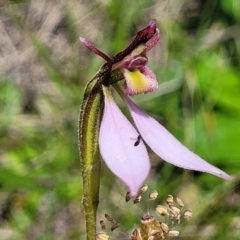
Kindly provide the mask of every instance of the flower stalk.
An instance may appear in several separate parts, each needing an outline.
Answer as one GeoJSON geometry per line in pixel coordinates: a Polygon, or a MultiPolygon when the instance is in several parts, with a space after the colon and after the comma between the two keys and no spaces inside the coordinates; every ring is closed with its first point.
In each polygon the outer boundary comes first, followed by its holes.
{"type": "Polygon", "coordinates": [[[111,68],[108,64],[104,64],[93,78],[94,79],[90,80],[86,87],[83,99],[80,110],[79,125],[79,145],[80,157],[82,166],[83,188],[83,198],[82,203],[84,208],[85,214],[86,224],[87,240],[94,240],[96,237],[96,213],[98,205],[99,199],[100,171],[101,165],[99,153],[98,142],[100,124],[102,116],[104,104],[103,94],[101,85],[104,79],[108,78],[111,70],[111,68]]]}
{"type": "Polygon", "coordinates": [[[112,64],[109,62],[103,65],[93,78],[89,81],[85,89],[82,103],[80,108],[78,140],[79,142],[79,149],[82,168],[83,186],[83,197],[82,202],[85,213],[87,236],[87,240],[95,239],[96,233],[96,214],[99,201],[100,174],[101,164],[99,152],[99,145],[98,147],[100,125],[104,108],[103,84],[110,81],[116,82],[122,79],[122,74],[116,70],[112,72],[112,64]]]}

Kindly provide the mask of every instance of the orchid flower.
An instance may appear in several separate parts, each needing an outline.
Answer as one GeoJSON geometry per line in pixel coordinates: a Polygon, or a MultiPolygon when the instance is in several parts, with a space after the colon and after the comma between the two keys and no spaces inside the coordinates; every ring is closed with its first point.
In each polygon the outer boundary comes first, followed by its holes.
{"type": "Polygon", "coordinates": [[[171,164],[185,169],[206,172],[230,181],[233,177],[207,162],[182,145],[170,132],[154,119],[136,105],[128,96],[132,96],[143,93],[148,93],[157,90],[158,84],[155,74],[147,67],[148,60],[147,55],[148,51],[154,47],[160,38],[160,34],[157,28],[153,19],[146,28],[140,31],[131,44],[123,51],[111,58],[100,51],[84,38],[79,39],[92,51],[103,58],[111,68],[111,75],[103,81],[102,88],[104,99],[104,109],[100,127],[99,140],[99,147],[102,158],[113,173],[118,177],[128,186],[131,196],[136,196],[140,187],[147,177],[150,169],[150,163],[149,158],[145,144],[146,144],[162,159],[171,164]],[[135,127],[128,120],[117,106],[111,94],[110,86],[115,88],[126,104],[131,114],[135,127]],[[124,80],[123,89],[116,83],[120,80],[124,80]]]}

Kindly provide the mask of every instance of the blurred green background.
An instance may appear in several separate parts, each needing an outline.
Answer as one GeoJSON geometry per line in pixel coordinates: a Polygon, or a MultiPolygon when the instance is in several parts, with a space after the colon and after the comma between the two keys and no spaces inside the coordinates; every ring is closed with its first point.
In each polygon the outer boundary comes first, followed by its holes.
{"type": "MultiPolygon", "coordinates": [[[[81,205],[82,187],[77,135],[79,109],[85,85],[103,63],[102,59],[93,54],[79,42],[79,36],[85,37],[103,51],[112,56],[127,46],[138,31],[146,26],[150,19],[156,19],[161,35],[161,40],[149,54],[149,65],[157,76],[160,84],[158,92],[136,97],[133,100],[165,126],[182,142],[195,152],[223,170],[236,176],[234,181],[228,182],[208,174],[185,171],[162,161],[150,151],[152,170],[146,182],[151,190],[156,189],[159,193],[158,200],[150,204],[146,196],[140,204],[140,208],[129,203],[125,203],[126,188],[103,164],[100,195],[99,220],[107,213],[121,223],[121,228],[111,235],[113,239],[129,239],[129,235],[139,223],[143,213],[149,211],[154,215],[154,205],[164,203],[167,194],[180,196],[187,207],[193,209],[193,218],[187,223],[183,221],[173,228],[180,231],[180,237],[174,239],[240,239],[240,62],[240,1],[235,0],[137,0],[104,0],[90,1],[78,0],[66,1],[52,0],[11,1],[0,1],[0,235],[2,240],[16,240],[85,239],[84,213],[81,205]]],[[[118,101],[125,113],[126,108],[118,101]]]]}

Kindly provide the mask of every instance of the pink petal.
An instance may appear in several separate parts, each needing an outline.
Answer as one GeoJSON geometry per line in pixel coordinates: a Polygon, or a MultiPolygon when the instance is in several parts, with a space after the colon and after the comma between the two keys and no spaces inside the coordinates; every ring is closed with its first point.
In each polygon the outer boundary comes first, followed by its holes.
{"type": "Polygon", "coordinates": [[[156,29],[156,31],[152,38],[146,43],[147,47],[147,51],[151,50],[157,43],[159,41],[160,37],[160,33],[159,29],[156,29]]]}
{"type": "Polygon", "coordinates": [[[93,52],[101,57],[111,66],[112,64],[111,59],[105,54],[98,49],[92,44],[87,40],[84,38],[81,37],[79,38],[82,43],[89,49],[93,52]]]}
{"type": "Polygon", "coordinates": [[[158,84],[156,76],[152,71],[151,69],[146,66],[139,68],[140,72],[149,78],[155,81],[152,83],[153,85],[154,90],[157,90],[158,86],[158,84]]]}
{"type": "Polygon", "coordinates": [[[142,140],[138,138],[139,134],[123,114],[117,106],[112,98],[108,88],[103,87],[104,89],[105,101],[105,105],[103,117],[100,129],[99,144],[101,154],[105,162],[112,172],[125,182],[125,183],[129,188],[132,196],[136,196],[140,187],[141,187],[143,182],[146,178],[149,172],[150,166],[148,154],[145,146],[142,140]]]}
{"type": "Polygon", "coordinates": [[[147,58],[140,55],[141,56],[132,57],[130,60],[130,62],[128,66],[125,67],[129,69],[139,68],[145,66],[147,64],[148,60],[147,58]]]}
{"type": "Polygon", "coordinates": [[[154,152],[164,160],[172,164],[182,168],[210,173],[224,179],[230,180],[234,178],[221,170],[210,164],[192,152],[180,143],[176,138],[154,119],[148,115],[134,104],[126,95],[125,99],[135,123],[141,135],[144,140],[154,152]]]}

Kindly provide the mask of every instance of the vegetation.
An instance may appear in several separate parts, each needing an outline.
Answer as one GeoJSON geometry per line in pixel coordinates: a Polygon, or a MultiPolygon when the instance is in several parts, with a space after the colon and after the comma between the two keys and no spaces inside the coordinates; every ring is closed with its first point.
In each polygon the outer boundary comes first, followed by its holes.
{"type": "MultiPolygon", "coordinates": [[[[240,126],[240,14],[240,2],[232,0],[189,0],[177,1],[173,0],[83,1],[31,0],[33,1],[1,1],[0,6],[0,171],[0,237],[4,240],[86,239],[85,232],[84,213],[81,205],[82,187],[77,135],[79,109],[85,84],[95,73],[104,62],[85,48],[79,41],[79,36],[85,37],[106,53],[112,56],[129,44],[136,32],[146,26],[150,19],[156,19],[161,35],[160,43],[149,53],[149,65],[158,78],[160,85],[157,92],[132,98],[135,102],[158,120],[183,143],[210,163],[235,176],[234,181],[228,182],[206,173],[189,172],[172,166],[160,160],[155,154],[151,153],[152,170],[146,182],[151,190],[156,189],[159,194],[155,204],[163,204],[168,194],[181,197],[187,208],[193,209],[193,216],[186,225],[184,221],[173,228],[180,232],[180,237],[174,239],[239,239],[240,211],[240,150],[239,146],[240,126]]],[[[125,202],[126,188],[102,163],[99,220],[107,213],[122,225],[109,236],[117,240],[119,236],[127,238],[140,221],[143,212],[154,211],[154,206],[143,199],[138,207],[125,202]]],[[[119,104],[127,114],[127,110],[119,98],[119,104]]]]}

